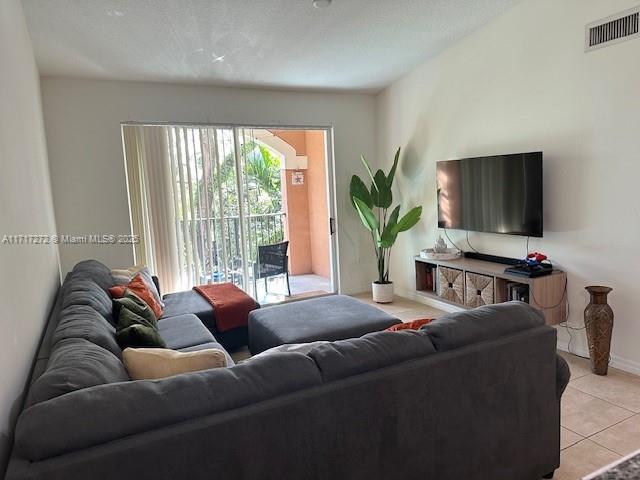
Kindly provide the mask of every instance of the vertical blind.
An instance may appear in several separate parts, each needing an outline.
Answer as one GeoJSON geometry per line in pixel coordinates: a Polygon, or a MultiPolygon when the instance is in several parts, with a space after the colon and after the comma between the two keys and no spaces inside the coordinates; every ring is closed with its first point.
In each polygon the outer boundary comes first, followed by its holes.
{"type": "Polygon", "coordinates": [[[171,276],[161,284],[165,292],[187,289],[194,285],[230,281],[250,292],[252,286],[252,267],[258,245],[281,241],[284,236],[284,214],[281,210],[281,203],[272,200],[265,213],[265,187],[280,193],[280,165],[276,152],[269,152],[256,138],[252,129],[178,125],[174,126],[123,126],[132,229],[143,241],[136,249],[136,262],[150,265],[161,276],[171,276]]]}

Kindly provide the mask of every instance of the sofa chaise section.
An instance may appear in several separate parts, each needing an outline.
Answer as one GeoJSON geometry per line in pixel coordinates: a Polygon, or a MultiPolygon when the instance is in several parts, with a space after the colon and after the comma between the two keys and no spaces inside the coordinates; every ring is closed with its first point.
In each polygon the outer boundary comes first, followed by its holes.
{"type": "Polygon", "coordinates": [[[247,327],[242,327],[223,332],[221,332],[217,329],[215,315],[215,308],[197,292],[194,289],[185,291],[167,294],[162,297],[165,304],[162,318],[167,318],[189,314],[195,314],[217,340],[227,350],[234,350],[248,344],[248,331],[247,327]]]}

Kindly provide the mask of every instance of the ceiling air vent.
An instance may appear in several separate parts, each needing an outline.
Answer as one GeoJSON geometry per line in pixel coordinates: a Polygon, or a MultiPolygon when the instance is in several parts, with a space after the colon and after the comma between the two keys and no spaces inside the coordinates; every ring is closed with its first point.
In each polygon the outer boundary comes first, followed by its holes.
{"type": "Polygon", "coordinates": [[[640,36],[639,30],[640,22],[640,6],[591,23],[586,26],[585,45],[585,51],[589,51],[618,43],[635,38],[640,36]]]}

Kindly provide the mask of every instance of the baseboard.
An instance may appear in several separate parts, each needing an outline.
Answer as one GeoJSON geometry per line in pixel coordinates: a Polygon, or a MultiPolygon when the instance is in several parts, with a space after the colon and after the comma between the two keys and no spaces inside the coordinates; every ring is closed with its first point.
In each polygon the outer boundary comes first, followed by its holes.
{"type": "MultiPolygon", "coordinates": [[[[428,298],[413,291],[401,289],[396,289],[396,293],[400,296],[447,312],[452,312],[461,311],[465,309],[431,298],[428,298]]],[[[612,367],[636,375],[640,375],[640,362],[627,359],[611,353],[610,366],[612,367]]],[[[589,353],[587,349],[579,345],[572,344],[570,352],[567,340],[558,339],[557,346],[559,350],[571,353],[584,357],[589,358],[589,353]]]]}
{"type": "MultiPolygon", "coordinates": [[[[640,375],[640,362],[627,359],[611,353],[610,357],[610,361],[609,365],[614,368],[636,375],[640,375]]],[[[564,340],[558,339],[557,344],[557,348],[562,351],[572,353],[589,359],[589,352],[584,347],[572,345],[571,348],[571,352],[569,352],[568,342],[564,340]]]]}
{"type": "Polygon", "coordinates": [[[449,303],[443,302],[433,298],[429,298],[419,294],[414,291],[399,289],[395,288],[395,293],[400,296],[426,305],[435,308],[442,310],[449,313],[452,312],[462,311],[466,309],[458,307],[449,303]]]}

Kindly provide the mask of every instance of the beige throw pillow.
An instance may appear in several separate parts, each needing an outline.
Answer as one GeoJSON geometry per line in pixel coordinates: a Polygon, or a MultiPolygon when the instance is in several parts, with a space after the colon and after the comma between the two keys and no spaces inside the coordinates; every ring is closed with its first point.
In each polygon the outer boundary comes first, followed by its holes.
{"type": "Polygon", "coordinates": [[[174,350],[158,348],[126,348],[123,352],[123,362],[132,380],[155,379],[163,378],[179,374],[227,366],[227,360],[224,352],[219,349],[208,349],[192,352],[179,352],[174,350]]]}

